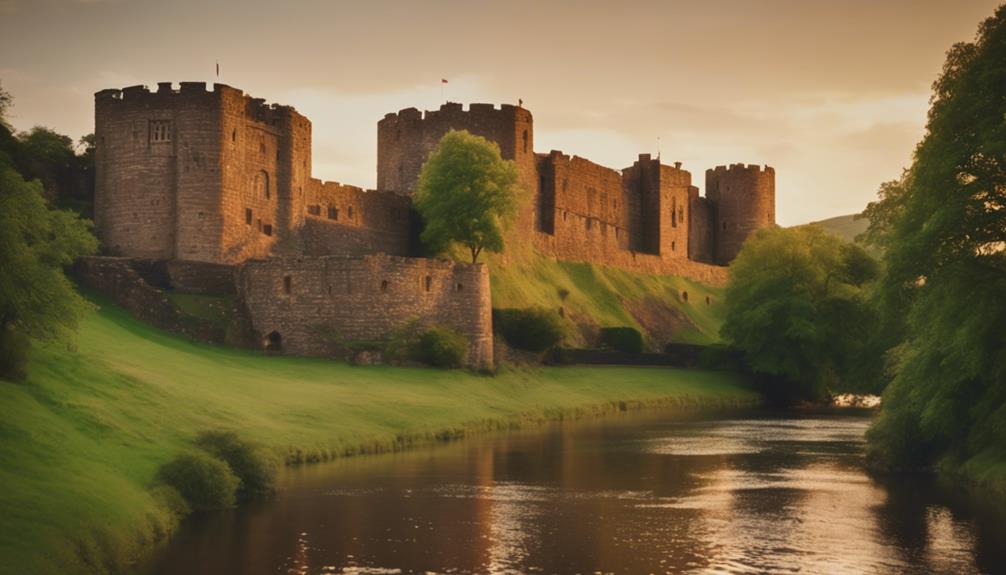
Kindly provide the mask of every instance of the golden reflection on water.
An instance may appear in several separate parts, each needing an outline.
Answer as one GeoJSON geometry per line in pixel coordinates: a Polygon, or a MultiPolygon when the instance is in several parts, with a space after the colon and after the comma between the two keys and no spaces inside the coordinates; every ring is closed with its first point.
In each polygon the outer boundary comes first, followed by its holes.
{"type": "Polygon", "coordinates": [[[948,503],[913,481],[886,483],[869,478],[862,470],[864,418],[838,417],[699,419],[685,421],[675,417],[611,421],[475,440],[412,453],[357,459],[291,470],[276,501],[189,523],[149,572],[169,574],[232,573],[342,574],[567,573],[967,573],[984,571],[1006,559],[1006,536],[997,521],[948,503]]]}

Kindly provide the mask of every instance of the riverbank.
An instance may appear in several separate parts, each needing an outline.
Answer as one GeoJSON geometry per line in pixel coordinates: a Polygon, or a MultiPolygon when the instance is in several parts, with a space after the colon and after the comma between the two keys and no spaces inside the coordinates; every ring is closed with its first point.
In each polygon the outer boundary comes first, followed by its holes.
{"type": "Polygon", "coordinates": [[[0,383],[0,462],[0,507],[4,512],[0,528],[0,573],[97,573],[124,570],[154,543],[170,534],[177,520],[149,491],[157,468],[186,448],[196,433],[209,429],[233,429],[249,439],[260,442],[290,462],[311,461],[352,454],[385,451],[472,433],[645,406],[715,407],[755,404],[760,398],[727,373],[647,368],[568,367],[502,370],[496,377],[434,370],[380,367],[354,367],[332,361],[265,356],[251,352],[194,344],[139,323],[114,306],[106,306],[83,322],[75,353],[56,346],[34,350],[28,383],[0,383]]]}

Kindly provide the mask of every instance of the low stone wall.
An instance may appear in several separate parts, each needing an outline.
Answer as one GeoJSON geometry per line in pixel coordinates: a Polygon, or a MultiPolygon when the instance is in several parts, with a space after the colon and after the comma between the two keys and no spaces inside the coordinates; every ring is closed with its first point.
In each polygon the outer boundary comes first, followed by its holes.
{"type": "Polygon", "coordinates": [[[86,257],[78,260],[74,267],[74,276],[81,285],[104,294],[139,320],[159,328],[179,334],[196,341],[218,344],[240,344],[242,338],[233,334],[229,335],[227,330],[209,321],[187,315],[175,305],[164,291],[150,285],[133,267],[135,262],[129,258],[103,257],[86,257]]]}
{"type": "Polygon", "coordinates": [[[431,259],[376,255],[359,257],[334,256],[277,258],[246,262],[239,272],[238,293],[248,308],[253,326],[264,347],[298,355],[319,356],[345,355],[347,350],[363,344],[383,342],[413,320],[423,326],[436,324],[448,326],[462,333],[469,341],[469,365],[476,367],[489,367],[493,365],[490,286],[487,268],[481,264],[470,265],[431,259]]]}
{"type": "Polygon", "coordinates": [[[235,266],[205,262],[177,260],[166,261],[167,272],[172,288],[182,293],[216,295],[235,295],[236,271],[235,266]]]}

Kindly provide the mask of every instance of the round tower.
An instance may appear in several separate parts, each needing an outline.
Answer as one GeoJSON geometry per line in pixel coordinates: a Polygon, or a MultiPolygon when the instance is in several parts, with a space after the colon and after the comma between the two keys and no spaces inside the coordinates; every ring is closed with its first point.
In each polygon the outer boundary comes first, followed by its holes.
{"type": "Polygon", "coordinates": [[[754,165],[734,164],[728,167],[720,166],[706,171],[706,197],[712,202],[714,227],[714,261],[721,265],[727,265],[735,258],[748,236],[759,229],[775,225],[775,173],[773,167],[754,165]]]}

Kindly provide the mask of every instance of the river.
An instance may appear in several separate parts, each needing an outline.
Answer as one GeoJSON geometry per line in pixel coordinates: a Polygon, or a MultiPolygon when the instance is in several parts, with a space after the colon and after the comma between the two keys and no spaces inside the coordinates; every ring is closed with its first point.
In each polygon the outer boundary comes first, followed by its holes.
{"type": "Polygon", "coordinates": [[[240,574],[611,573],[993,573],[1006,570],[1006,513],[971,499],[960,490],[936,485],[920,477],[873,479],[863,469],[864,434],[870,419],[861,412],[792,413],[759,411],[731,413],[642,412],[458,442],[405,453],[348,459],[286,471],[279,494],[272,501],[190,518],[143,572],[162,575],[240,574]]]}

